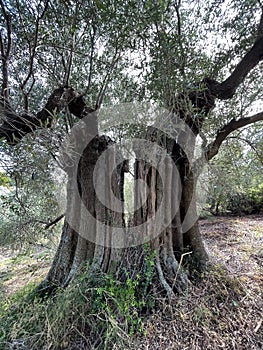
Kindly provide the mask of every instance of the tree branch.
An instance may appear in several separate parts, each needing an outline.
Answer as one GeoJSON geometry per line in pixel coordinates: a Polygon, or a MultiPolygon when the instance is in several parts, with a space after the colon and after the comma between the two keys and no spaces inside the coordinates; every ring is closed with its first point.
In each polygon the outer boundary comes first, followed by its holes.
{"type": "Polygon", "coordinates": [[[238,64],[230,76],[226,80],[221,83],[215,82],[217,81],[211,80],[208,84],[209,88],[212,94],[216,97],[220,99],[228,99],[232,98],[236,91],[238,87],[244,80],[248,74],[263,58],[263,10],[262,12],[260,22],[258,26],[257,36],[253,45],[251,49],[246,54],[238,64]]]}
{"type": "Polygon", "coordinates": [[[263,4],[260,4],[262,13],[261,16],[260,21],[258,27],[256,41],[260,39],[261,36],[262,38],[263,34],[263,4]]]}
{"type": "Polygon", "coordinates": [[[32,40],[28,38],[29,54],[30,58],[28,72],[24,80],[21,84],[20,87],[22,91],[24,98],[24,109],[27,113],[28,109],[28,96],[33,87],[35,83],[34,74],[34,64],[36,53],[36,52],[38,41],[40,26],[40,22],[43,18],[48,9],[49,4],[49,0],[47,0],[44,5],[44,8],[41,13],[38,13],[35,24],[35,30],[33,42],[33,46],[32,44],[32,40]],[[30,87],[29,87],[26,92],[26,87],[28,83],[28,82],[31,77],[33,77],[33,80],[30,87]]]}
{"type": "Polygon", "coordinates": [[[45,229],[47,229],[59,222],[65,215],[64,213],[58,217],[51,222],[46,224],[45,227],[45,229]]]}
{"type": "Polygon", "coordinates": [[[177,19],[177,27],[178,35],[180,38],[181,34],[181,20],[180,11],[179,9],[181,5],[181,0],[179,0],[176,5],[175,7],[177,19]]]}
{"type": "Polygon", "coordinates": [[[2,97],[1,101],[1,105],[5,106],[6,103],[8,103],[8,99],[9,95],[8,90],[8,65],[12,44],[12,39],[11,32],[12,34],[11,19],[11,15],[7,13],[3,1],[1,0],[0,3],[1,8],[6,24],[7,38],[6,49],[5,46],[3,35],[1,31],[0,36],[0,47],[2,66],[2,72],[3,80],[2,78],[1,97],[2,97]]]}
{"type": "Polygon", "coordinates": [[[118,49],[116,46],[115,52],[110,65],[107,72],[106,73],[101,86],[97,99],[95,108],[98,109],[99,109],[101,105],[107,88],[110,77],[114,70],[119,59],[120,59],[120,54],[118,53],[118,49]]]}
{"type": "Polygon", "coordinates": [[[26,134],[31,132],[35,130],[40,127],[50,127],[54,114],[59,112],[72,101],[76,98],[77,94],[72,88],[67,88],[61,87],[54,90],[50,96],[44,108],[35,115],[31,115],[27,114],[18,115],[9,108],[3,109],[4,117],[4,121],[0,128],[0,139],[3,138],[11,145],[17,144],[26,134]]]}
{"type": "Polygon", "coordinates": [[[220,129],[217,133],[215,140],[208,145],[206,150],[205,153],[205,157],[208,161],[212,159],[218,152],[221,145],[228,135],[234,131],[247,125],[263,120],[263,112],[260,112],[250,117],[242,118],[241,118],[237,120],[233,119],[227,124],[220,129]]]}
{"type": "MultiPolygon", "coordinates": [[[[65,108],[68,107],[70,112],[80,119],[89,116],[94,110],[86,105],[83,96],[78,94],[72,87],[61,87],[54,90],[43,109],[35,115],[26,114],[18,115],[10,108],[3,109],[4,117],[4,121],[0,128],[0,139],[3,138],[11,145],[15,145],[27,134],[39,128],[50,127],[55,114],[57,114],[65,108]]],[[[90,129],[93,134],[96,135],[98,131],[97,118],[93,113],[92,117],[88,120],[90,129]]]]}
{"type": "Polygon", "coordinates": [[[92,74],[94,61],[95,49],[96,34],[97,32],[96,27],[93,22],[92,27],[93,33],[91,39],[91,45],[89,59],[89,67],[88,82],[87,86],[85,90],[85,94],[89,92],[91,86],[92,78],[92,74]]]}
{"type": "Polygon", "coordinates": [[[77,4],[76,3],[75,8],[73,22],[71,29],[72,33],[70,48],[65,69],[65,72],[63,80],[63,84],[65,85],[69,85],[71,74],[73,61],[75,52],[76,44],[76,27],[78,16],[78,11],[79,9],[77,4]]]}
{"type": "Polygon", "coordinates": [[[248,144],[255,153],[258,159],[262,164],[263,166],[263,158],[260,154],[257,149],[251,141],[245,138],[238,136],[234,136],[229,138],[230,139],[237,139],[248,144]]]}

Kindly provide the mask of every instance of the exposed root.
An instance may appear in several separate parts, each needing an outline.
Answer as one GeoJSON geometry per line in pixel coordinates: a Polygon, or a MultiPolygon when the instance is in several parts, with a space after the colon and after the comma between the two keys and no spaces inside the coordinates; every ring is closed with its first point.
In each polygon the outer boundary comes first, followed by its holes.
{"type": "Polygon", "coordinates": [[[169,299],[171,299],[175,296],[174,292],[172,288],[166,280],[164,276],[160,261],[159,252],[158,252],[156,256],[156,267],[160,281],[162,285],[166,291],[169,299]]]}

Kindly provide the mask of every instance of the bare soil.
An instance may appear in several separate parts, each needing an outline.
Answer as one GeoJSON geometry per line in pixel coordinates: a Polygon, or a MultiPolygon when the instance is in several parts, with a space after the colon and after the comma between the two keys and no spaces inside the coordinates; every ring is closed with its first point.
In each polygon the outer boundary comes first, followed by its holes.
{"type": "Polygon", "coordinates": [[[21,288],[31,283],[35,283],[42,280],[47,273],[50,266],[51,258],[50,250],[40,246],[35,246],[34,249],[29,252],[20,253],[22,252],[13,251],[10,249],[0,249],[0,300],[1,302],[1,297],[8,296],[16,292],[21,288]]]}

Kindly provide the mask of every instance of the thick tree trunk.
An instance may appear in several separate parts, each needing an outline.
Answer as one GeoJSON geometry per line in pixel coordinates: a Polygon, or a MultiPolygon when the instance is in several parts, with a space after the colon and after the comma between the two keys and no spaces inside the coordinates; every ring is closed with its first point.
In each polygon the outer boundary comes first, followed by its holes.
{"type": "Polygon", "coordinates": [[[60,243],[54,258],[53,263],[46,278],[39,287],[39,291],[43,293],[48,293],[58,286],[66,286],[71,280],[81,265],[88,263],[93,270],[99,270],[103,272],[107,272],[115,268],[121,256],[121,250],[114,248],[114,242],[109,241],[113,239],[114,231],[114,226],[122,227],[123,223],[122,213],[113,210],[114,204],[112,197],[113,195],[120,199],[121,193],[120,187],[123,186],[122,175],[123,170],[121,166],[117,167],[115,159],[118,155],[112,147],[112,141],[108,138],[104,136],[96,136],[89,143],[82,154],[78,165],[73,162],[70,166],[77,166],[77,189],[75,179],[69,174],[67,189],[67,209],[60,243]],[[96,186],[100,186],[102,190],[102,194],[107,200],[107,206],[102,203],[98,198],[96,192],[96,186]],[[95,169],[101,156],[104,151],[110,150],[109,156],[105,158],[105,162],[95,169]],[[100,223],[104,223],[108,232],[102,232],[100,223]],[[88,213],[93,219],[88,220],[85,216],[88,213]],[[107,179],[111,182],[106,184],[107,179]],[[120,169],[118,174],[116,169],[120,169]]]}
{"type": "Polygon", "coordinates": [[[142,187],[140,181],[136,181],[134,202],[137,209],[134,217],[135,225],[140,225],[149,221],[149,225],[145,225],[146,229],[143,233],[146,239],[151,241],[152,246],[156,251],[156,266],[160,280],[168,295],[172,295],[174,289],[180,291],[186,288],[189,282],[187,277],[183,271],[182,266],[184,256],[188,254],[195,270],[203,270],[206,266],[208,257],[203,244],[199,228],[195,194],[196,190],[196,183],[197,179],[192,171],[189,160],[181,147],[177,142],[161,132],[152,128],[149,128],[145,138],[150,140],[162,146],[165,150],[164,154],[160,157],[160,150],[153,143],[151,148],[146,146],[144,148],[135,144],[134,149],[136,155],[135,170],[135,180],[142,180],[146,184],[148,188],[142,187]],[[154,218],[155,224],[150,223],[151,218],[154,218]],[[157,215],[158,211],[162,212],[157,215]]]}
{"type": "MultiPolygon", "coordinates": [[[[95,168],[101,156],[112,144],[108,138],[96,136],[85,149],[80,159],[77,172],[78,194],[73,184],[74,179],[69,178],[68,187],[68,206],[60,243],[51,268],[46,278],[42,283],[39,289],[43,292],[49,292],[58,286],[66,286],[71,280],[81,265],[88,262],[91,269],[107,272],[116,268],[125,249],[117,249],[111,238],[114,238],[114,229],[123,225],[123,215],[114,210],[109,203],[114,203],[112,196],[122,197],[119,185],[123,186],[123,170],[116,172],[116,154],[114,150],[103,160],[103,166],[96,170],[96,181],[100,184],[107,203],[106,207],[97,197],[94,186],[94,176],[95,168]],[[84,212],[80,205],[79,195],[88,212],[97,220],[89,221],[83,220],[84,212]],[[102,232],[98,221],[105,223],[107,232],[102,232]],[[73,227],[69,226],[73,216],[74,218],[73,227]],[[110,180],[110,185],[104,182],[110,180]]],[[[158,153],[156,149],[151,155],[156,158],[156,167],[150,165],[138,156],[135,165],[136,180],[141,179],[148,187],[148,194],[146,187],[135,185],[135,205],[139,209],[135,211],[134,226],[145,225],[138,242],[131,242],[131,244],[150,242],[150,246],[156,253],[156,269],[162,284],[171,297],[175,289],[181,292],[189,285],[189,281],[182,268],[182,257],[189,252],[197,257],[203,268],[207,258],[200,235],[197,222],[184,233],[184,219],[188,210],[195,210],[192,199],[195,190],[194,177],[189,177],[187,181],[178,177],[179,172],[175,170],[170,162],[161,162],[162,170],[158,165],[158,153]],[[183,183],[181,199],[177,190],[181,181],[183,183]]],[[[172,144],[168,143],[171,150],[172,144]]]]}
{"type": "MultiPolygon", "coordinates": [[[[113,196],[123,200],[123,171],[118,175],[116,169],[116,153],[111,152],[109,157],[102,163],[94,179],[93,173],[100,156],[109,146],[110,142],[105,136],[98,137],[98,125],[90,108],[86,104],[83,97],[67,86],[61,87],[53,91],[44,108],[34,116],[27,114],[17,115],[10,106],[8,99],[8,87],[7,65],[11,50],[11,22],[8,14],[4,14],[7,27],[7,48],[2,47],[2,68],[3,78],[0,103],[3,108],[4,120],[0,128],[0,138],[4,138],[10,145],[15,145],[27,134],[41,127],[50,127],[54,115],[66,108],[79,119],[86,120],[89,131],[75,135],[73,150],[81,155],[81,160],[74,166],[78,170],[69,176],[68,189],[68,206],[60,243],[51,268],[46,279],[40,286],[41,291],[49,291],[58,286],[64,286],[68,284],[82,263],[89,261],[91,268],[108,272],[119,262],[122,251],[116,248],[116,233],[114,227],[123,226],[123,215],[118,212],[113,196]],[[74,144],[78,145],[79,138],[84,142],[88,133],[94,135],[86,148],[78,150],[74,144]],[[98,189],[101,183],[103,198],[108,201],[105,206],[94,190],[94,181],[98,189]],[[86,220],[87,211],[95,220],[86,220]]],[[[187,139],[187,133],[180,129],[179,135],[171,139],[161,134],[162,143],[174,161],[174,167],[168,162],[163,163],[161,169],[158,168],[159,156],[155,149],[150,149],[156,164],[151,166],[136,151],[135,177],[144,181],[148,186],[149,192],[137,183],[135,187],[135,201],[136,209],[134,219],[136,225],[147,224],[137,237],[142,244],[145,238],[156,252],[156,267],[161,281],[170,296],[175,286],[179,289],[187,284],[187,279],[180,268],[184,254],[192,254],[199,270],[205,266],[207,258],[198,227],[196,204],[196,179],[191,164],[194,138],[187,139]],[[179,196],[178,187],[182,188],[179,196]]],[[[213,107],[216,99],[230,99],[250,72],[263,59],[262,14],[255,43],[238,64],[230,76],[221,83],[209,78],[195,84],[192,90],[184,91],[177,96],[175,105],[170,106],[177,116],[190,130],[196,137],[200,132],[204,121],[213,107]]],[[[205,157],[208,162],[216,155],[222,143],[230,133],[242,127],[263,119],[263,113],[259,112],[253,116],[231,121],[218,130],[216,138],[206,147],[205,157]]],[[[125,247],[126,237],[117,236],[125,247]]]]}
{"type": "Polygon", "coordinates": [[[194,259],[196,267],[201,270],[205,268],[208,257],[203,242],[200,232],[199,228],[197,208],[196,193],[196,180],[194,173],[190,170],[186,179],[180,179],[183,181],[182,192],[182,198],[180,207],[183,220],[183,225],[182,223],[184,233],[183,236],[183,242],[184,250],[192,251],[192,255],[194,259]]]}

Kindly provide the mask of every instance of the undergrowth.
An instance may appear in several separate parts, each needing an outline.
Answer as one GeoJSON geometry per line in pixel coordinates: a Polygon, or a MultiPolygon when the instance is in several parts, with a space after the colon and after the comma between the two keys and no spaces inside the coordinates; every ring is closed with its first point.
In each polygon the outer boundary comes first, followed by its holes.
{"type": "Polygon", "coordinates": [[[144,264],[143,274],[130,275],[128,271],[123,269],[120,280],[111,275],[90,273],[88,267],[84,267],[72,282],[68,288],[58,290],[54,296],[40,299],[35,292],[37,286],[32,283],[10,297],[2,301],[0,305],[0,350],[14,349],[14,344],[20,344],[19,349],[30,349],[57,350],[70,348],[71,344],[81,342],[85,349],[111,349],[118,344],[122,348],[127,348],[130,336],[137,332],[143,333],[143,314],[151,305],[151,299],[149,295],[149,290],[154,274],[154,257],[147,257],[144,264]]]}

